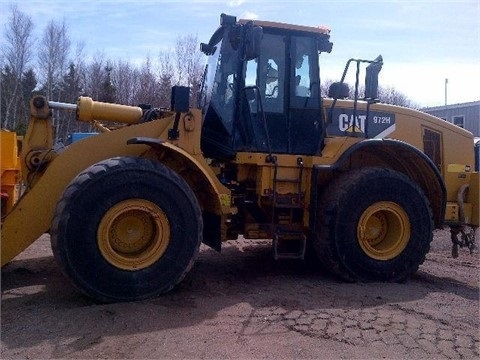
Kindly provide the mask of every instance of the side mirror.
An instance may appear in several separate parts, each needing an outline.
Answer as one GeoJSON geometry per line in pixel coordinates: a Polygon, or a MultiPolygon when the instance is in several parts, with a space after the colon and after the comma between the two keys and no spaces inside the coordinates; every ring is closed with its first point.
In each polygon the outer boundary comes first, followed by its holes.
{"type": "Polygon", "coordinates": [[[375,60],[366,67],[365,88],[365,99],[377,99],[378,95],[378,75],[382,68],[383,64],[383,59],[380,54],[375,60]]]}
{"type": "Polygon", "coordinates": [[[224,13],[223,12],[220,16],[220,26],[231,26],[236,24],[236,17],[234,16],[228,15],[224,13]]]}
{"type": "Polygon", "coordinates": [[[260,56],[261,48],[261,43],[263,36],[263,31],[262,27],[253,25],[254,24],[250,22],[245,25],[245,52],[244,57],[246,61],[252,60],[260,56]]]}
{"type": "Polygon", "coordinates": [[[209,56],[214,54],[217,48],[218,47],[209,44],[201,43],[200,46],[200,51],[206,55],[209,56]]]}
{"type": "Polygon", "coordinates": [[[350,90],[348,85],[342,82],[335,82],[330,85],[328,92],[328,97],[336,99],[345,99],[349,97],[349,94],[350,90]]]}

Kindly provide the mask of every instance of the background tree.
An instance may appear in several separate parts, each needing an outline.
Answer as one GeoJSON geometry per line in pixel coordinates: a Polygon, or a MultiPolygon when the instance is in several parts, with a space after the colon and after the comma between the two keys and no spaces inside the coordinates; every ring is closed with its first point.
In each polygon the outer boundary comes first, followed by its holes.
{"type": "MultiPolygon", "coordinates": [[[[382,103],[401,106],[412,108],[419,108],[419,106],[410,100],[406,95],[392,87],[386,87],[378,86],[378,98],[380,101],[382,103]]],[[[321,97],[328,97],[328,91],[330,87],[335,81],[328,79],[321,83],[321,97]]],[[[354,86],[347,84],[349,88],[349,95],[348,99],[354,99],[355,90],[354,86]]],[[[360,85],[358,90],[359,98],[362,98],[365,91],[364,85],[360,85]]]]}
{"type": "Polygon", "coordinates": [[[138,75],[138,70],[134,67],[127,61],[120,60],[114,64],[111,75],[111,80],[116,90],[116,101],[119,103],[129,105],[135,105],[135,95],[138,91],[138,85],[137,81],[138,75]]]}
{"type": "Polygon", "coordinates": [[[404,94],[393,87],[383,87],[379,86],[379,97],[380,101],[384,103],[407,107],[412,108],[418,109],[419,105],[415,103],[404,94]]]}
{"type": "Polygon", "coordinates": [[[68,68],[69,62],[68,60],[70,51],[70,40],[67,33],[67,28],[65,22],[57,23],[52,19],[45,28],[43,33],[43,37],[39,45],[38,53],[38,64],[39,74],[43,88],[43,92],[49,100],[59,101],[63,94],[62,83],[63,77],[68,68]]]}
{"type": "MultiPolygon", "coordinates": [[[[68,67],[68,61],[70,50],[70,43],[65,22],[59,23],[51,20],[46,26],[43,32],[43,36],[38,47],[37,58],[40,80],[41,78],[41,93],[46,96],[49,101],[59,101],[64,100],[65,91],[64,86],[64,77],[68,67]]],[[[69,114],[63,111],[54,110],[53,123],[55,128],[57,137],[62,137],[64,130],[68,128],[69,114]]]]}
{"type": "Polygon", "coordinates": [[[19,117],[14,129],[19,135],[25,135],[29,118],[29,104],[31,95],[37,86],[37,81],[35,73],[32,68],[23,73],[21,81],[21,85],[22,93],[21,98],[22,102],[18,110],[19,117]]]}
{"type": "Polygon", "coordinates": [[[6,25],[4,34],[5,40],[2,46],[2,62],[5,65],[2,67],[1,78],[0,100],[1,106],[1,120],[2,128],[15,129],[19,123],[27,121],[25,117],[25,92],[23,88],[22,78],[25,72],[32,59],[32,51],[34,43],[32,34],[33,28],[33,23],[30,17],[20,11],[16,5],[11,5],[10,10],[10,16],[6,25]]]}
{"type": "Polygon", "coordinates": [[[75,85],[70,89],[71,91],[65,94],[65,98],[67,102],[71,102],[76,101],[79,95],[83,94],[85,90],[85,77],[86,67],[85,58],[86,56],[84,52],[85,44],[84,42],[80,42],[76,44],[75,50],[75,54],[71,60],[70,59],[70,64],[73,64],[74,71],[72,75],[72,81],[75,85]]]}
{"type": "Polygon", "coordinates": [[[89,64],[87,64],[84,72],[82,81],[83,81],[85,95],[93,98],[93,99],[98,101],[102,95],[103,80],[107,77],[106,72],[107,61],[103,53],[97,53],[93,58],[89,64]]]}
{"type": "Polygon", "coordinates": [[[101,84],[100,93],[97,99],[102,102],[113,103],[116,101],[116,89],[112,81],[112,75],[111,75],[113,68],[111,63],[108,60],[101,78],[99,78],[101,84]]]}
{"type": "MultiPolygon", "coordinates": [[[[64,75],[60,86],[62,90],[62,95],[60,99],[62,102],[75,103],[82,92],[82,88],[77,66],[72,62],[70,62],[68,69],[65,75],[64,75]]],[[[65,140],[69,134],[77,129],[77,122],[75,118],[75,114],[71,112],[62,111],[55,113],[59,118],[56,134],[58,139],[65,140]]]]}
{"type": "Polygon", "coordinates": [[[160,89],[159,98],[159,103],[160,107],[169,108],[171,104],[170,100],[171,94],[171,88],[173,84],[174,78],[174,67],[171,60],[170,54],[167,52],[161,52],[159,58],[160,66],[159,85],[160,89]]]}
{"type": "Polygon", "coordinates": [[[175,50],[175,55],[177,75],[177,85],[189,86],[191,90],[191,95],[190,102],[193,106],[197,98],[203,70],[202,54],[199,49],[199,44],[197,36],[190,35],[182,36],[177,38],[175,50]]]}
{"type": "Polygon", "coordinates": [[[157,77],[156,72],[153,68],[152,61],[148,57],[142,65],[138,74],[137,80],[138,82],[138,90],[135,95],[135,106],[141,103],[145,104],[149,104],[156,107],[159,107],[160,90],[160,86],[157,77]]]}

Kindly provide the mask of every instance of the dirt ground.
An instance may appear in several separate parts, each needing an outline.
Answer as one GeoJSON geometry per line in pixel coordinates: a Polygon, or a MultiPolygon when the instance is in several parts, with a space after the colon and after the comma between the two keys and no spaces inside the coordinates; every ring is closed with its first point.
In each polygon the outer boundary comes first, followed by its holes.
{"type": "Polygon", "coordinates": [[[479,359],[479,303],[480,257],[461,248],[458,259],[451,258],[449,231],[436,232],[431,252],[418,272],[409,282],[402,284],[348,284],[307,268],[301,261],[276,262],[271,258],[269,242],[229,241],[221,254],[203,247],[198,261],[186,279],[170,293],[157,298],[134,303],[99,304],[82,295],[63,277],[52,256],[48,235],[44,235],[28,249],[2,270],[1,333],[1,359],[69,358],[136,359],[236,358],[251,359],[310,358],[335,359],[479,359]]]}

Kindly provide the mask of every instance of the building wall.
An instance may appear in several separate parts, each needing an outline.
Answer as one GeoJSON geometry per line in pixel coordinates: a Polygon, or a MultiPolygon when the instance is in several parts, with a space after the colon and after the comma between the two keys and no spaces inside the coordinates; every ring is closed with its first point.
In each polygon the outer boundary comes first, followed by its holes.
{"type": "Polygon", "coordinates": [[[464,128],[473,133],[475,137],[480,137],[480,100],[475,102],[471,102],[458,104],[454,104],[445,106],[440,106],[421,109],[426,113],[442,118],[452,123],[456,123],[454,121],[455,117],[464,116],[464,128]]]}

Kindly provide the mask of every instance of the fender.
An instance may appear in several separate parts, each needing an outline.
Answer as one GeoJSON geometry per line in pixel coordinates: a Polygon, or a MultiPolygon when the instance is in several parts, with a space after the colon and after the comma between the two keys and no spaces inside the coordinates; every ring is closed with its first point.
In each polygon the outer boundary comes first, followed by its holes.
{"type": "Polygon", "coordinates": [[[179,173],[190,185],[196,193],[195,189],[201,181],[202,178],[206,180],[209,185],[207,190],[210,194],[215,196],[214,200],[209,199],[208,203],[201,203],[202,208],[219,215],[229,213],[230,207],[230,191],[220,182],[215,174],[204,158],[202,154],[196,154],[192,155],[183,149],[161,139],[145,137],[136,137],[128,140],[127,145],[146,145],[151,147],[157,152],[161,153],[165,152],[166,156],[161,157],[162,161],[166,163],[172,163],[171,168],[179,173]],[[186,163],[186,169],[182,170],[176,168],[179,161],[186,163]]]}
{"type": "MultiPolygon", "coordinates": [[[[392,139],[369,139],[354,144],[342,154],[335,163],[327,165],[314,165],[312,184],[317,184],[316,177],[321,172],[339,169],[348,165],[351,158],[355,155],[361,153],[367,154],[371,157],[378,159],[382,166],[387,166],[395,170],[403,173],[412,179],[421,187],[431,204],[433,213],[435,226],[438,228],[442,226],[445,215],[447,193],[444,180],[439,170],[428,156],[415,147],[403,141],[392,139]]],[[[351,167],[362,166],[361,162],[356,163],[356,160],[352,160],[351,167]]],[[[311,205],[316,207],[316,199],[311,205]]]]}

